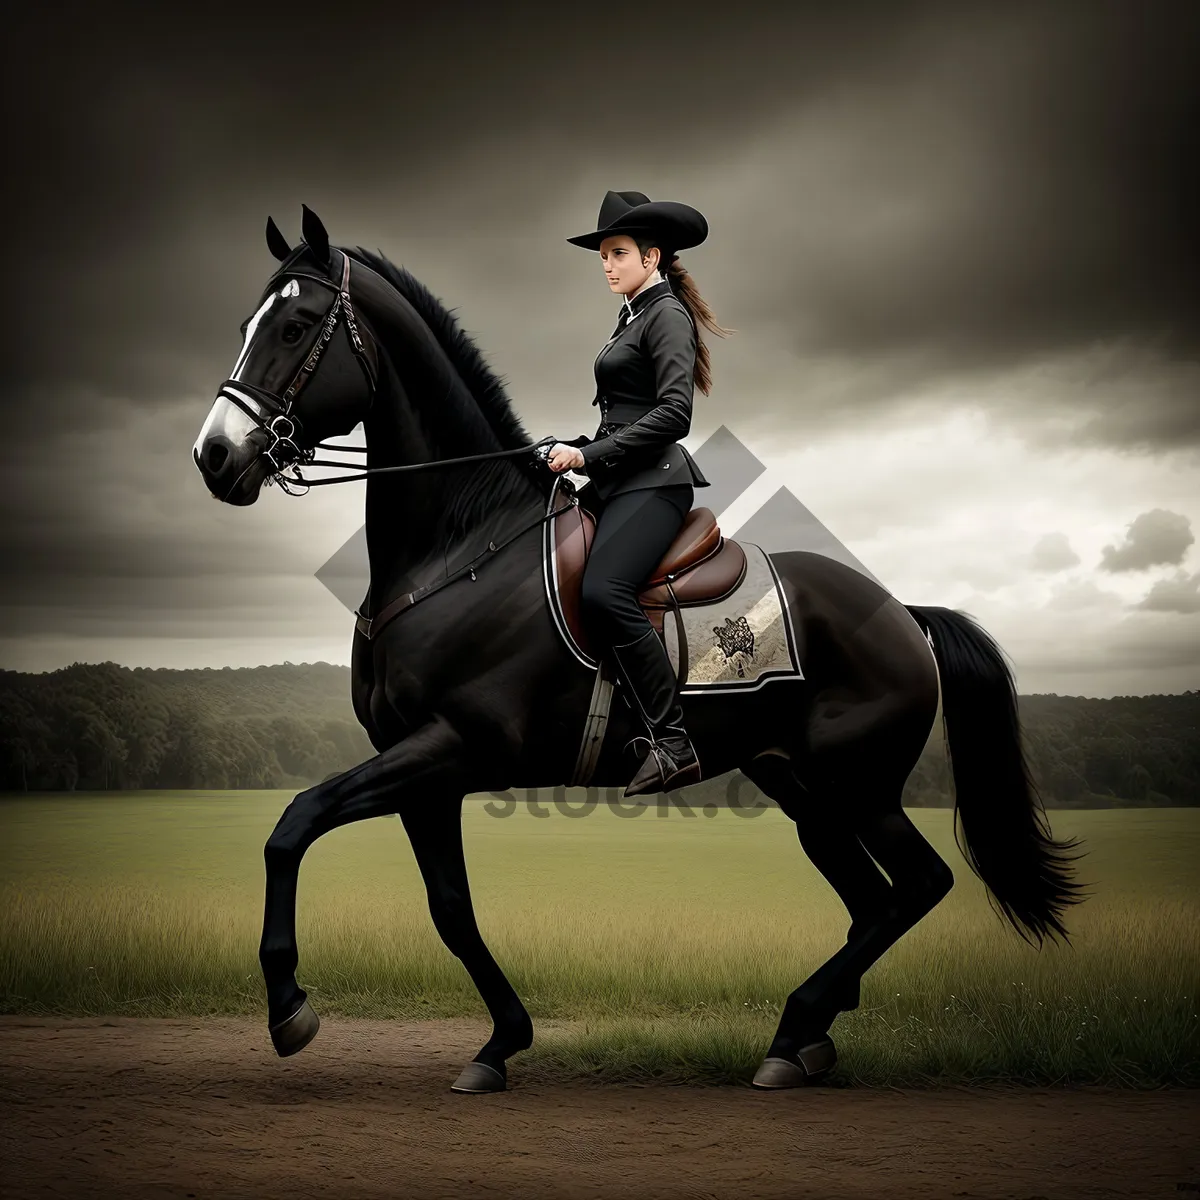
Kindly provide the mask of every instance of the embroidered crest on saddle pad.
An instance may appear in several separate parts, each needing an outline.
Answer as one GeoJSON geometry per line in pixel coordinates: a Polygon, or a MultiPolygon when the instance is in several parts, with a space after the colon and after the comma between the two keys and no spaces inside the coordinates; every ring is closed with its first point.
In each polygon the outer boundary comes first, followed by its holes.
{"type": "MultiPolygon", "coordinates": [[[[796,640],[785,596],[770,558],[759,545],[743,540],[742,545],[747,561],[744,577],[734,592],[710,604],[689,604],[681,608],[682,632],[686,647],[687,671],[682,693],[753,690],[773,676],[803,677],[796,650],[796,640]]],[[[675,610],[664,613],[664,638],[673,667],[679,672],[679,629],[675,610]]]]}

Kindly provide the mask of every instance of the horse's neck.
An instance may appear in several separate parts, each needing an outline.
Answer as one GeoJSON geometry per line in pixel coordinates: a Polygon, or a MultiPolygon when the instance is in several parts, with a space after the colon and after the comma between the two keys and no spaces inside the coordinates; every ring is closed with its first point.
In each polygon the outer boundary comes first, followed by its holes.
{"type": "MultiPolygon", "coordinates": [[[[513,473],[527,470],[516,457],[443,468],[396,472],[367,478],[366,537],[371,574],[373,607],[398,593],[440,580],[480,554],[492,539],[497,545],[544,510],[545,502],[532,479],[513,478],[513,473]]],[[[438,421],[422,421],[409,397],[429,388],[431,375],[440,364],[426,364],[421,376],[400,382],[391,367],[381,374],[380,388],[365,424],[368,468],[421,463],[496,451],[497,445],[480,423],[456,429],[451,407],[443,410],[438,421]]]]}

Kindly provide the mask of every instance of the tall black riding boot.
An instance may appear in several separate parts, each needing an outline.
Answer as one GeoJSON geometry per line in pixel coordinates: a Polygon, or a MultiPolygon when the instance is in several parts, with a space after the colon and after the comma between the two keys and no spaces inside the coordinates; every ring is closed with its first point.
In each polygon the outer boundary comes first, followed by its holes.
{"type": "Polygon", "coordinates": [[[627,687],[631,705],[645,724],[649,735],[650,751],[625,791],[624,796],[662,792],[700,782],[701,770],[695,750],[683,724],[683,712],[677,698],[677,680],[664,645],[654,629],[650,628],[639,640],[610,648],[623,684],[627,687]]]}

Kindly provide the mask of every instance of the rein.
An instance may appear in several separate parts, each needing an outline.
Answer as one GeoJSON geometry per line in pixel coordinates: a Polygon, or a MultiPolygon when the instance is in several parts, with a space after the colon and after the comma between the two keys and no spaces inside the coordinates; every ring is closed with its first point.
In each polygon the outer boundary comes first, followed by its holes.
{"type": "MultiPolygon", "coordinates": [[[[362,480],[371,475],[424,469],[432,467],[447,466],[533,453],[548,457],[544,452],[559,440],[551,436],[529,446],[513,449],[418,463],[372,468],[362,468],[360,474],[310,480],[301,477],[273,476],[282,483],[301,483],[308,487],[362,480]]],[[[315,450],[299,451],[304,466],[315,466],[356,467],[354,463],[313,458],[315,450]]],[[[341,446],[318,441],[316,448],[348,453],[367,453],[367,448],[356,446],[341,446]]],[[[291,463],[287,468],[299,471],[299,464],[291,463]]],[[[305,493],[288,492],[292,495],[301,495],[305,493]]]]}

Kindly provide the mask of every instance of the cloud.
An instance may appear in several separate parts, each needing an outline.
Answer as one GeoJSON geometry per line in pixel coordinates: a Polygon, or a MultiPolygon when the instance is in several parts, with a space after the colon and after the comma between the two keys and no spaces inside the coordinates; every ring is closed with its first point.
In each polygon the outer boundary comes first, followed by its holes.
{"type": "Polygon", "coordinates": [[[1071,547],[1067,536],[1060,532],[1051,532],[1042,536],[1035,545],[1030,555],[1029,565],[1034,571],[1056,572],[1078,564],[1082,561],[1079,556],[1071,547]]]}
{"type": "Polygon", "coordinates": [[[19,444],[0,442],[0,474],[5,494],[6,521],[0,523],[0,616],[6,638],[84,638],[136,637],[239,639],[254,633],[267,639],[320,638],[338,631],[346,616],[312,574],[362,518],[364,483],[316,489],[305,497],[287,497],[273,487],[248,509],[233,509],[211,499],[191,458],[191,446],[211,403],[207,398],[151,407],[131,403],[127,398],[89,394],[78,399],[92,410],[97,424],[49,430],[41,454],[22,453],[19,444]]]}
{"type": "Polygon", "coordinates": [[[1188,452],[1157,456],[1122,454],[1102,445],[1077,448],[1071,453],[1026,441],[992,413],[943,411],[891,425],[810,436],[763,434],[745,441],[768,467],[760,490],[784,484],[904,603],[963,608],[979,617],[1013,659],[1022,691],[1101,695],[1180,691],[1195,686],[1194,619],[1177,612],[1130,612],[1146,591],[1146,581],[1132,572],[1099,576],[1091,567],[1133,496],[1145,505],[1177,512],[1195,495],[1195,467],[1188,452]],[[1082,562],[1055,572],[1035,569],[1029,552],[1049,527],[1061,536],[1082,562]]]}
{"type": "Polygon", "coordinates": [[[1162,509],[1155,509],[1141,514],[1129,525],[1123,542],[1118,545],[1107,545],[1103,548],[1100,568],[1110,572],[1141,570],[1155,565],[1181,562],[1188,548],[1195,540],[1187,516],[1162,509]]]}
{"type": "Polygon", "coordinates": [[[1200,667],[1200,629],[1195,622],[1183,622],[1177,617],[1155,615],[1151,616],[1131,616],[1123,620],[1113,629],[1105,655],[1107,662],[1115,665],[1189,672],[1194,686],[1196,668],[1200,667]]]}
{"type": "Polygon", "coordinates": [[[1200,612],[1200,572],[1189,576],[1185,571],[1177,571],[1173,578],[1156,581],[1144,599],[1134,607],[1142,609],[1164,612],[1187,613],[1200,612]]]}
{"type": "Polygon", "coordinates": [[[1044,607],[1048,609],[1068,611],[1077,611],[1081,609],[1108,608],[1111,612],[1115,606],[1121,604],[1121,597],[1115,593],[1103,590],[1090,580],[1072,580],[1053,585],[1051,594],[1044,607]]]}
{"type": "MultiPolygon", "coordinates": [[[[718,380],[749,414],[786,421],[790,410],[829,409],[819,420],[872,418],[938,386],[1116,346],[1124,386],[1034,388],[1024,413],[1066,408],[1092,423],[1086,435],[1118,444],[1200,441],[1194,389],[1167,369],[1194,359],[1199,340],[1190,159],[1190,5],[1163,3],[1134,30],[1128,6],[1100,1],[1049,6],[913,3],[869,7],[801,5],[709,21],[703,5],[681,22],[652,5],[638,12],[646,44],[665,45],[706,88],[658,87],[653,105],[596,69],[591,34],[565,9],[460,22],[450,8],[395,25],[380,11],[373,37],[342,46],[342,84],[332,91],[298,74],[263,69],[307,53],[324,32],[325,15],[299,3],[278,26],[243,13],[233,40],[224,24],[197,19],[182,42],[161,21],[78,20],[70,42],[34,12],[18,45],[53,45],[61,69],[49,75],[36,54],[14,55],[7,78],[24,116],[12,132],[38,169],[8,198],[22,233],[29,301],[17,310],[12,367],[18,384],[92,388],[154,403],[183,387],[214,387],[237,353],[237,331],[270,267],[261,231],[268,210],[293,238],[301,199],[320,210],[336,241],[380,246],[456,307],[523,400],[537,409],[588,389],[590,360],[611,326],[613,306],[593,260],[563,239],[588,224],[613,177],[612,130],[637,127],[640,137],[620,141],[618,184],[698,204],[713,233],[687,260],[736,338],[718,348],[718,380]]],[[[92,419],[51,399],[44,420],[92,419]]]]}
{"type": "MultiPolygon", "coordinates": [[[[1122,615],[1151,621],[1162,646],[1190,619],[1179,608],[1131,614],[1147,583],[1110,564],[1103,591],[1082,572],[1132,512],[1190,513],[1200,441],[1200,353],[1191,31],[1195,5],[1162,1],[1152,12],[1112,0],[1022,6],[931,2],[738,10],[640,8],[636,38],[665,53],[640,87],[620,88],[597,63],[594,31],[566,6],[510,12],[498,5],[464,23],[454,7],[361,14],[366,36],[339,44],[338,83],[295,67],[328,40],[328,13],[300,1],[283,21],[246,9],[236,27],[201,12],[180,40],[165,9],[121,21],[118,4],[71,15],[26,5],[8,39],[0,85],[16,110],[11,155],[35,164],[8,193],[11,274],[23,281],[4,362],[0,608],[8,626],[7,661],[38,662],[137,645],[181,661],[298,660],[345,639],[345,615],[311,574],[362,522],[362,484],[322,489],[299,501],[268,494],[251,510],[229,511],[207,497],[189,458],[191,444],[240,343],[237,330],[273,266],[261,233],[268,212],[296,239],[301,200],[320,211],[336,243],[380,247],[451,306],[507,386],[532,436],[592,433],[592,362],[616,315],[596,259],[563,240],[589,226],[607,187],[634,187],[701,207],[713,232],[684,259],[732,339],[711,339],[716,388],[696,398],[693,445],[723,422],[762,457],[790,458],[767,492],[784,484],[907,602],[955,604],[982,594],[1043,687],[1170,688],[1183,679],[1168,653],[1112,659],[1105,638],[1122,615]]],[[[1157,539],[1108,547],[1110,559],[1179,563],[1165,527],[1157,539]]],[[[1188,604],[1188,582],[1153,599],[1188,604]]]]}
{"type": "Polygon", "coordinates": [[[1159,612],[1130,613],[1108,603],[1042,608],[1035,617],[998,597],[967,596],[957,607],[966,608],[987,628],[1013,663],[1021,694],[1053,692],[1094,696],[1170,693],[1194,689],[1200,662],[1200,626],[1190,618],[1159,612]]]}

